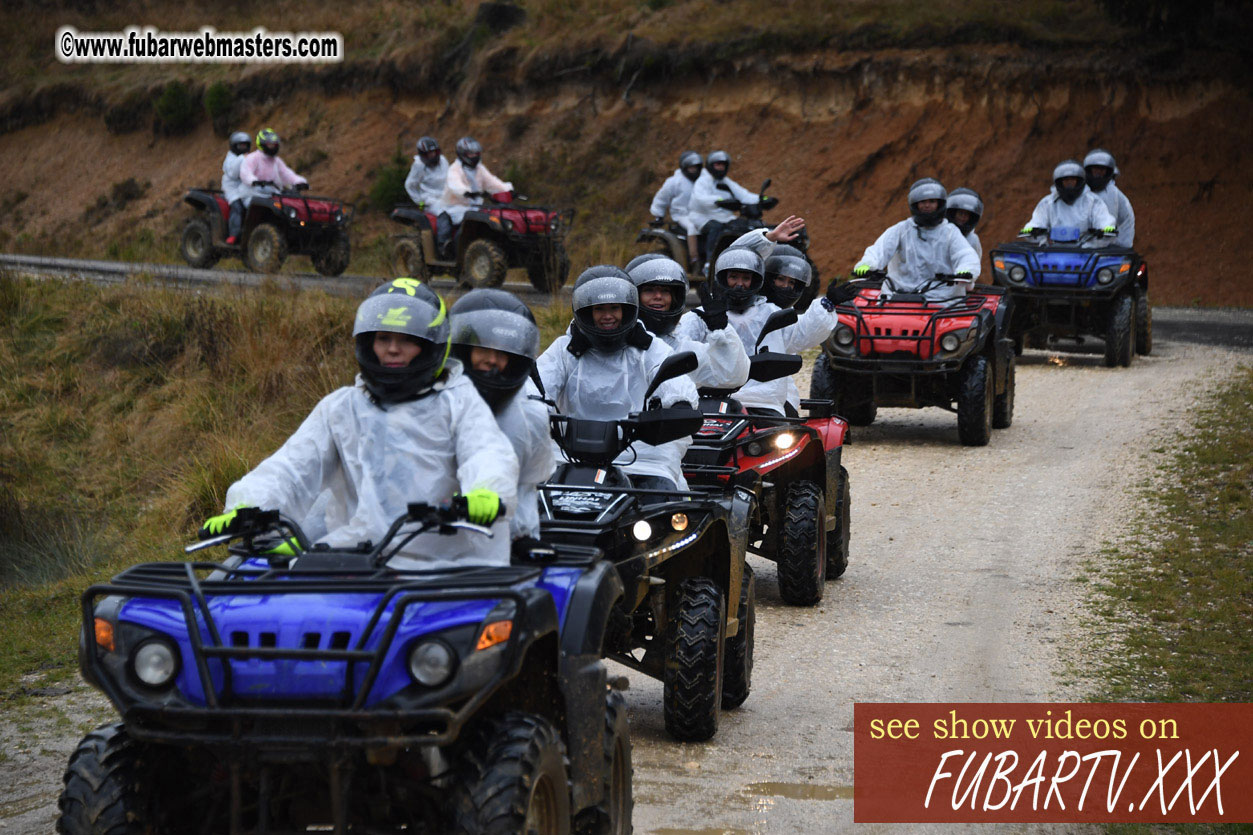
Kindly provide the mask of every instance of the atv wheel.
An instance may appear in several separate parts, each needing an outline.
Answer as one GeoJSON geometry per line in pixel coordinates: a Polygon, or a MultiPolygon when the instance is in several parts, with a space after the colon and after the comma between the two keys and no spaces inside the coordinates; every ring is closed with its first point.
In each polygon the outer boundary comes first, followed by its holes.
{"type": "Polygon", "coordinates": [[[842,465],[839,469],[839,482],[836,507],[837,525],[835,530],[827,534],[826,552],[827,556],[826,571],[826,580],[832,580],[838,578],[844,574],[847,568],[849,551],[851,514],[851,493],[848,472],[842,465]]]}
{"type": "Polygon", "coordinates": [[[725,656],[726,660],[722,686],[722,708],[728,710],[740,707],[748,697],[751,687],[755,622],[755,579],[752,567],[745,562],[743,569],[738,615],[738,630],[736,635],[726,639],[725,656]]]}
{"type": "Polygon", "coordinates": [[[398,241],[393,248],[391,267],[395,277],[409,277],[424,282],[428,281],[429,275],[420,242],[415,239],[404,238],[398,241]]]}
{"type": "Polygon", "coordinates": [[[796,481],[788,487],[781,531],[777,563],[779,591],[783,602],[792,605],[812,606],[818,603],[823,597],[827,560],[825,498],[821,487],[809,481],[796,481]]]}
{"type": "Polygon", "coordinates": [[[864,388],[859,386],[855,387],[850,376],[842,374],[831,369],[828,357],[825,353],[816,358],[811,376],[810,398],[832,400],[835,405],[835,411],[851,425],[862,426],[870,425],[878,414],[872,395],[864,399],[864,388]]]}
{"type": "Polygon", "coordinates": [[[834,382],[826,353],[821,353],[815,360],[811,374],[809,397],[813,399],[823,399],[837,401],[837,394],[834,389],[834,382]]]}
{"type": "Polygon", "coordinates": [[[140,748],[129,738],[122,723],[116,722],[93,730],[82,740],[70,758],[63,780],[64,787],[57,803],[60,811],[56,831],[61,835],[139,835],[153,831],[150,825],[157,822],[145,820],[145,812],[137,790],[140,748]]]}
{"type": "Polygon", "coordinates": [[[962,444],[972,446],[984,446],[990,441],[994,400],[994,386],[989,374],[990,368],[986,357],[978,355],[968,359],[959,373],[957,404],[959,438],[962,444]]]}
{"type": "Polygon", "coordinates": [[[602,780],[602,798],[596,805],[578,814],[573,830],[579,835],[630,835],[633,804],[631,750],[626,704],[621,694],[611,690],[607,695],[602,780]]]}
{"type": "Polygon", "coordinates": [[[873,423],[877,415],[877,405],[872,401],[863,401],[855,405],[843,406],[843,416],[851,426],[867,426],[873,423]]]}
{"type": "Polygon", "coordinates": [[[1136,335],[1134,331],[1134,301],[1130,293],[1123,293],[1112,302],[1106,327],[1105,340],[1104,365],[1108,367],[1120,366],[1128,368],[1131,362],[1136,335]]]}
{"type": "Polygon", "coordinates": [[[994,397],[992,417],[992,427],[998,429],[1008,428],[1012,423],[1016,381],[1016,363],[1014,357],[1010,355],[1006,371],[1006,383],[1004,393],[994,397]]]}
{"type": "Polygon", "coordinates": [[[1149,355],[1152,350],[1152,310],[1147,290],[1142,290],[1137,293],[1135,304],[1135,353],[1141,355],[1149,355]]]}
{"type": "Polygon", "coordinates": [[[666,658],[663,679],[663,709],[666,731],[679,741],[704,741],[716,734],[722,685],[725,611],[723,594],[713,582],[704,578],[690,578],[682,582],[666,634],[666,658]]]}
{"type": "Polygon", "coordinates": [[[547,257],[539,257],[532,260],[527,266],[527,272],[529,281],[536,290],[542,292],[552,292],[564,285],[568,277],[570,266],[570,261],[563,244],[554,242],[552,254],[547,257]]]}
{"type": "Polygon", "coordinates": [[[247,239],[245,257],[247,266],[254,272],[270,274],[278,272],[287,256],[287,241],[277,227],[270,223],[261,223],[254,227],[247,239]]]}
{"type": "Polygon", "coordinates": [[[503,249],[494,241],[484,238],[480,238],[471,242],[465,249],[460,277],[460,283],[468,289],[491,287],[497,287],[504,282],[508,268],[508,259],[503,249]]]}
{"type": "Polygon", "coordinates": [[[463,751],[456,768],[457,774],[450,803],[454,831],[460,835],[485,835],[489,833],[534,833],[546,835],[567,835],[570,831],[570,803],[565,752],[560,735],[547,719],[531,714],[510,712],[481,726],[463,751]]]}
{"type": "Polygon", "coordinates": [[[349,263],[351,255],[350,242],[347,233],[340,233],[329,245],[313,253],[311,260],[316,271],[320,274],[326,276],[338,276],[345,271],[349,263]]]}
{"type": "Polygon", "coordinates": [[[213,246],[212,231],[209,222],[202,217],[193,217],[186,225],[181,236],[180,247],[181,254],[185,261],[192,267],[205,269],[213,267],[218,261],[220,257],[213,246]]]}

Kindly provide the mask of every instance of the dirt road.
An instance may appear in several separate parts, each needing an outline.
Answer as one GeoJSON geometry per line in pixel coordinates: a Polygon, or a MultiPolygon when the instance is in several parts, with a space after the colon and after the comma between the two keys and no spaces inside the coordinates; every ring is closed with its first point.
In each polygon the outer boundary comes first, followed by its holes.
{"type": "MultiPolygon", "coordinates": [[[[853,558],[846,577],[828,585],[826,598],[816,610],[785,607],[779,601],[772,563],[757,560],[759,605],[753,694],[742,708],[725,714],[717,739],[705,745],[675,745],[663,735],[659,684],[631,672],[628,696],[635,748],[636,832],[663,835],[733,833],[828,833],[852,824],[852,722],[854,701],[1025,701],[1083,697],[1085,689],[1063,663],[1062,649],[1099,648],[1101,640],[1083,629],[1083,563],[1128,522],[1137,507],[1132,491],[1154,467],[1153,448],[1169,447],[1189,407],[1248,353],[1204,345],[1159,341],[1155,354],[1126,369],[1105,369],[1098,355],[1029,351],[1019,366],[1015,425],[995,433],[990,446],[973,450],[957,444],[955,417],[942,411],[882,410],[875,426],[856,430],[845,460],[853,480],[853,558]]],[[[0,738],[0,832],[38,835],[52,831],[61,770],[80,734],[109,712],[99,697],[80,687],[68,693],[48,693],[37,710],[5,710],[0,738]]]]}

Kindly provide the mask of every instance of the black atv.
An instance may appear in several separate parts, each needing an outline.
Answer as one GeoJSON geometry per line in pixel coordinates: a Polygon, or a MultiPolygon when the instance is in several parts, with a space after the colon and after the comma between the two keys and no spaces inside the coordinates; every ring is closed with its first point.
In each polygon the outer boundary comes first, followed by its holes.
{"type": "MultiPolygon", "coordinates": [[[[580,420],[554,414],[552,433],[571,463],[560,465],[550,482],[540,486],[541,531],[544,541],[598,548],[614,563],[626,592],[610,614],[610,627],[605,646],[609,658],[664,682],[663,708],[666,731],[677,740],[706,741],[716,733],[719,708],[736,708],[747,698],[751,683],[755,599],[752,575],[743,558],[751,495],[746,490],[720,485],[686,491],[666,491],[638,488],[614,462],[636,440],[655,445],[691,436],[703,421],[697,409],[675,408],[647,410],[616,421],[580,420]]],[[[658,384],[695,369],[696,359],[692,352],[680,352],[665,360],[644,398],[646,403],[658,384]]]]}
{"type": "Polygon", "coordinates": [[[246,205],[239,241],[235,244],[226,244],[230,207],[221,191],[213,189],[190,189],[183,200],[198,211],[185,225],[180,242],[180,253],[191,267],[211,268],[223,257],[232,255],[240,257],[249,270],[261,273],[276,273],[289,255],[310,255],[315,271],[326,276],[337,276],[345,271],[350,261],[349,227],[354,215],[354,206],[330,197],[311,196],[300,190],[278,192],[267,198],[254,198],[246,205]]]}
{"type": "Polygon", "coordinates": [[[506,566],[421,569],[394,567],[393,556],[418,533],[469,528],[463,502],[448,509],[412,504],[377,544],[343,550],[310,545],[296,524],[273,511],[241,508],[230,531],[187,549],[229,544],[224,562],[163,562],[138,565],[83,593],[80,662],[83,678],[106,694],[123,718],[87,734],[72,755],[65,775],[57,831],[64,835],[259,833],[539,832],[629,832],[632,801],[629,733],[623,699],[609,687],[602,656],[608,613],[623,594],[619,576],[595,549],[563,545],[533,549],[506,566]],[[283,540],[300,543],[300,556],[264,556],[283,540]]]}

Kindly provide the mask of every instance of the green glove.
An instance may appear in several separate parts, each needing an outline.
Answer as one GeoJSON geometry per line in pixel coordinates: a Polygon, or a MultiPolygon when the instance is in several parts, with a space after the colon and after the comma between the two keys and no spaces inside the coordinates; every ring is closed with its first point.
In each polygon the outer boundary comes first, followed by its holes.
{"type": "Polygon", "coordinates": [[[1033,227],[1029,226],[1024,226],[1020,231],[1019,235],[1028,235],[1032,234],[1033,227]]]}
{"type": "Polygon", "coordinates": [[[1102,230],[1106,235],[1114,235],[1117,231],[1116,226],[1112,225],[1104,226],[1102,230]]]}
{"type": "Polygon", "coordinates": [[[863,263],[855,266],[853,270],[853,275],[859,277],[864,277],[869,273],[871,269],[869,265],[863,263]]]}
{"type": "Polygon", "coordinates": [[[481,525],[488,525],[495,521],[499,513],[500,507],[500,499],[498,493],[485,488],[477,488],[468,492],[465,496],[467,503],[467,509],[469,521],[481,525]]]}
{"type": "Polygon", "coordinates": [[[199,533],[200,538],[205,539],[223,534],[234,533],[236,529],[235,522],[237,511],[245,507],[242,502],[226,512],[209,518],[202,526],[199,533]]]}
{"type": "Polygon", "coordinates": [[[284,539],[282,543],[261,553],[266,556],[298,556],[302,553],[297,547],[295,542],[290,539],[284,539]]]}

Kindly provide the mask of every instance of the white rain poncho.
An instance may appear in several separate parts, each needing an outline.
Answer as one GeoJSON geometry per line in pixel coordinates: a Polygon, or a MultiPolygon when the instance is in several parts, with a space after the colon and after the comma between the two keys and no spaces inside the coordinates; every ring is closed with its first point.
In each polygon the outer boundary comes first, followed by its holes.
{"type": "Polygon", "coordinates": [[[413,163],[404,185],[407,193],[413,202],[422,207],[424,211],[437,215],[441,210],[441,198],[445,187],[449,169],[449,163],[441,154],[438,165],[427,167],[420,157],[415,155],[413,163]]]}
{"type": "MultiPolygon", "coordinates": [[[[560,413],[578,418],[597,420],[619,420],[644,409],[644,394],[660,365],[673,352],[663,341],[654,337],[646,350],[629,345],[611,354],[589,349],[576,358],[568,349],[572,336],[563,333],[537,359],[537,368],[546,396],[555,402],[560,413]]],[[[692,441],[689,437],[658,446],[636,442],[616,460],[626,473],[658,476],[669,479],[680,489],[687,489],[681,466],[683,456],[692,441]]],[[[654,393],[665,407],[683,401],[694,407],[699,403],[696,388],[689,376],[684,375],[663,383],[654,393]]]]}
{"type": "MultiPolygon", "coordinates": [[[[376,406],[361,385],[340,388],[323,399],[283,446],[227,490],[226,508],[242,505],[279,510],[296,521],[312,541],[348,548],[368,539],[377,543],[410,502],[447,503],[453,495],[484,487],[496,492],[510,513],[517,503],[518,463],[512,447],[458,362],[450,359],[435,393],[406,402],[376,406]]],[[[424,568],[468,564],[508,565],[510,554],[510,521],[507,515],[493,523],[493,537],[465,530],[446,537],[432,531],[412,539],[397,562],[424,568]]]]}
{"type": "Polygon", "coordinates": [[[655,217],[664,217],[668,208],[672,220],[684,227],[688,234],[699,234],[699,227],[693,228],[689,215],[689,204],[695,183],[684,175],[681,169],[675,169],[674,173],[665,181],[653,197],[650,207],[651,214],[655,217]]]}
{"type": "Polygon", "coordinates": [[[698,232],[709,220],[716,220],[724,223],[734,219],[737,215],[729,210],[717,206],[715,201],[734,198],[745,204],[755,204],[760,200],[758,195],[745,189],[729,177],[716,180],[706,167],[701,173],[694,184],[688,207],[689,220],[698,232]],[[724,184],[730,188],[730,192],[717,188],[717,184],[724,184]]]}
{"type": "Polygon", "coordinates": [[[528,536],[538,538],[540,534],[537,485],[547,480],[554,471],[556,462],[549,429],[549,409],[537,398],[540,394],[532,381],[528,380],[523,386],[496,415],[498,425],[512,445],[519,462],[519,476],[516,507],[511,518],[510,531],[513,538],[528,536]]]}
{"type": "Polygon", "coordinates": [[[973,230],[964,236],[967,242],[975,252],[977,258],[981,261],[983,251],[981,241],[976,232],[973,230]]]}
{"type": "Polygon", "coordinates": [[[1135,233],[1135,216],[1130,201],[1112,180],[1102,191],[1094,192],[1095,196],[1101,199],[1110,213],[1115,219],[1118,232],[1114,242],[1117,247],[1133,248],[1135,233]]]}
{"type": "Polygon", "coordinates": [[[459,225],[467,212],[482,205],[483,199],[478,197],[470,198],[466,194],[476,192],[485,192],[492,194],[513,190],[512,183],[500,180],[480,161],[478,165],[471,169],[464,166],[458,158],[448,169],[444,189],[440,197],[441,210],[447,214],[454,225],[459,225]]]}
{"type": "Polygon", "coordinates": [[[307,180],[290,169],[279,155],[269,156],[259,149],[246,154],[241,164],[240,174],[243,190],[242,196],[245,200],[253,198],[267,198],[277,190],[287,189],[299,184],[307,184],[307,180]],[[260,181],[271,182],[273,186],[262,186],[254,185],[260,181]]]}
{"type": "Polygon", "coordinates": [[[225,200],[230,204],[247,196],[247,192],[240,178],[241,167],[246,154],[238,154],[228,151],[223,162],[221,184],[225,200]]]}
{"type": "MultiPolygon", "coordinates": [[[[1107,208],[1103,200],[1099,198],[1085,185],[1082,192],[1073,204],[1068,204],[1060,198],[1055,187],[1045,197],[1040,200],[1026,226],[1038,228],[1070,227],[1079,229],[1081,235],[1091,229],[1102,229],[1108,226],[1116,226],[1116,220],[1107,208]]],[[[1090,248],[1100,248],[1108,245],[1109,240],[1097,238],[1084,245],[1090,248]]]]}
{"type": "MultiPolygon", "coordinates": [[[[891,226],[866,250],[858,263],[867,265],[876,270],[886,270],[895,291],[905,293],[916,292],[939,273],[948,274],[969,273],[973,282],[980,274],[980,258],[956,226],[945,219],[934,227],[922,227],[910,218],[891,226]]],[[[959,284],[934,287],[925,293],[927,301],[942,301],[964,296],[967,287],[959,284]]],[[[883,295],[889,299],[893,290],[885,285],[883,295]]]]}
{"type": "Polygon", "coordinates": [[[674,352],[691,351],[696,355],[699,367],[688,375],[698,388],[737,389],[748,381],[749,360],[743,345],[734,330],[728,327],[717,330],[708,330],[695,312],[689,311],[684,314],[671,332],[657,337],[663,340],[674,352]],[[698,328],[688,319],[694,319],[704,330],[706,336],[702,339],[695,339],[685,334],[698,332],[698,328]]]}

